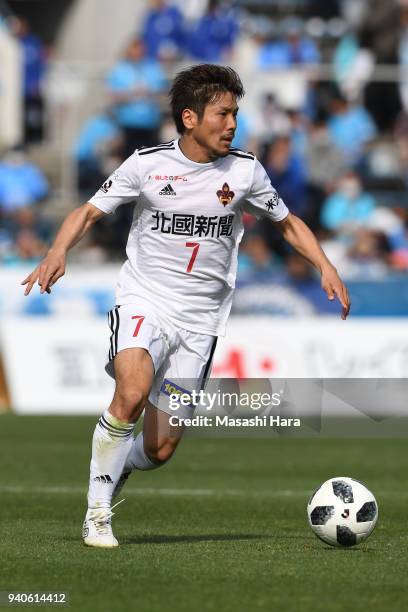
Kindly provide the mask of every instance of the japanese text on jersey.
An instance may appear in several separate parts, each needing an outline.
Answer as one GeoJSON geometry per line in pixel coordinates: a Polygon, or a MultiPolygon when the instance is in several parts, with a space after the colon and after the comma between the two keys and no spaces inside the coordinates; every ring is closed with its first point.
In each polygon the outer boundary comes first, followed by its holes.
{"type": "Polygon", "coordinates": [[[163,212],[157,211],[151,215],[157,224],[151,227],[152,231],[159,231],[163,233],[185,236],[211,237],[232,236],[233,220],[234,215],[214,216],[195,215],[174,213],[167,215],[163,212]]]}

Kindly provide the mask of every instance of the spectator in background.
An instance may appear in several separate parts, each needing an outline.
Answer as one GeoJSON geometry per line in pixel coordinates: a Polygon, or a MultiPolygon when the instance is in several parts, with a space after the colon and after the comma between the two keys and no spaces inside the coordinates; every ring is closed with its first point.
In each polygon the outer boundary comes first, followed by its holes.
{"type": "Polygon", "coordinates": [[[20,41],[23,58],[23,88],[24,110],[24,142],[29,143],[43,140],[44,124],[44,107],[42,91],[42,87],[46,69],[46,53],[45,48],[39,37],[32,33],[28,21],[20,17],[12,17],[9,21],[11,30],[14,36],[20,41]]]}
{"type": "Polygon", "coordinates": [[[277,31],[272,31],[269,35],[262,40],[259,40],[259,51],[256,60],[255,69],[262,70],[287,68],[289,65],[288,59],[286,51],[286,46],[277,31]]]}
{"type": "Polygon", "coordinates": [[[173,61],[179,59],[183,52],[185,43],[185,34],[184,29],[183,16],[178,8],[170,4],[164,0],[150,0],[150,8],[147,13],[142,32],[142,38],[145,45],[148,57],[164,61],[173,61]]]}
{"type": "Polygon", "coordinates": [[[46,178],[39,169],[26,158],[24,151],[19,147],[8,152],[0,162],[0,224],[2,228],[2,234],[0,238],[0,262],[10,264],[26,261],[34,264],[44,255],[50,232],[49,224],[40,218],[37,204],[48,195],[49,188],[46,178]]]}
{"type": "Polygon", "coordinates": [[[333,61],[333,69],[335,78],[342,94],[351,102],[359,100],[365,87],[372,76],[375,66],[375,57],[372,50],[372,35],[370,31],[366,29],[358,33],[348,32],[339,42],[335,50],[333,61]]]}
{"type": "Polygon", "coordinates": [[[364,229],[369,230],[381,238],[386,248],[387,256],[387,263],[397,270],[408,270],[408,210],[404,202],[404,196],[402,196],[401,204],[392,208],[388,206],[377,205],[375,210],[366,224],[364,229]]]}
{"type": "Polygon", "coordinates": [[[305,158],[308,148],[309,143],[308,124],[308,119],[304,113],[297,109],[288,109],[287,114],[290,123],[289,134],[291,141],[292,151],[301,158],[305,158]]]}
{"type": "Polygon", "coordinates": [[[120,153],[123,146],[122,134],[112,116],[112,112],[108,109],[89,118],[82,128],[74,146],[74,156],[77,166],[78,188],[83,199],[88,198],[90,193],[95,193],[105,179],[120,163],[120,153]]]}
{"type": "Polygon", "coordinates": [[[254,133],[260,144],[265,146],[278,136],[287,135],[290,131],[291,127],[291,123],[287,113],[281,107],[273,94],[269,93],[262,97],[256,111],[254,133]]]}
{"type": "Polygon", "coordinates": [[[34,228],[24,228],[19,230],[18,230],[13,240],[9,244],[7,250],[0,252],[0,263],[7,265],[30,264],[35,265],[45,256],[47,249],[47,244],[43,241],[34,228]]]}
{"type": "Polygon", "coordinates": [[[401,165],[402,177],[406,185],[408,186],[408,110],[403,110],[398,116],[394,126],[394,137],[398,147],[399,156],[401,165]]]}
{"type": "Polygon", "coordinates": [[[283,200],[294,214],[303,218],[306,213],[306,177],[304,164],[301,158],[292,151],[290,139],[288,136],[278,136],[271,144],[267,146],[262,162],[271,181],[283,200]]]}
{"type": "Polygon", "coordinates": [[[231,52],[239,32],[238,22],[232,9],[231,9],[218,0],[209,0],[207,11],[196,23],[192,25],[188,39],[188,51],[193,58],[205,62],[220,62],[227,59],[231,52]]]}
{"type": "MultiPolygon", "coordinates": [[[[303,219],[307,218],[308,213],[307,206],[307,182],[304,161],[293,151],[290,136],[286,135],[279,135],[271,142],[264,146],[264,153],[259,157],[270,179],[280,196],[295,214],[303,219]]],[[[267,220],[260,220],[256,225],[256,229],[263,237],[270,250],[282,257],[287,257],[289,251],[287,246],[280,235],[271,231],[270,224],[267,220]]]]}
{"type": "Polygon", "coordinates": [[[362,106],[352,105],[339,93],[333,97],[331,104],[331,115],[328,121],[328,126],[331,138],[336,147],[343,153],[345,161],[348,165],[352,165],[356,167],[364,164],[365,156],[368,146],[377,134],[377,129],[371,116],[362,106]]]}
{"type": "Polygon", "coordinates": [[[367,228],[359,228],[355,233],[353,237],[353,242],[347,251],[347,258],[345,264],[346,274],[348,278],[359,277],[365,280],[370,279],[379,279],[383,278],[387,275],[390,256],[390,245],[384,233],[380,231],[367,228]]]}
{"type": "MultiPolygon", "coordinates": [[[[365,2],[366,8],[363,25],[364,29],[370,31],[371,41],[371,48],[378,64],[398,65],[398,43],[400,34],[398,26],[400,7],[405,1],[396,0],[385,2],[381,0],[370,0],[370,2],[365,2]]],[[[399,92],[399,83],[394,80],[379,80],[375,79],[367,84],[364,94],[364,105],[374,119],[379,130],[383,131],[391,129],[396,115],[401,111],[401,104],[399,92]]]]}
{"type": "Polygon", "coordinates": [[[308,184],[308,203],[306,219],[308,224],[312,229],[317,230],[320,226],[320,216],[321,208],[326,197],[335,187],[340,177],[344,174],[345,168],[344,159],[342,154],[334,145],[327,127],[326,119],[324,114],[320,113],[316,118],[309,126],[307,147],[305,154],[305,161],[308,184]]]}
{"type": "Polygon", "coordinates": [[[408,271],[408,210],[405,205],[398,209],[398,213],[401,220],[401,224],[399,228],[395,228],[389,237],[392,250],[391,261],[392,266],[397,270],[401,270],[408,271]]]}
{"type": "Polygon", "coordinates": [[[240,280],[261,281],[265,281],[270,282],[272,276],[282,269],[282,264],[280,260],[269,248],[263,236],[255,228],[251,231],[247,231],[243,242],[239,252],[238,263],[239,276],[240,280]]]}
{"type": "Polygon", "coordinates": [[[337,191],[330,195],[324,203],[321,216],[321,223],[324,228],[347,235],[354,231],[370,220],[375,210],[375,200],[370,194],[363,192],[360,177],[352,170],[348,170],[340,180],[338,186],[337,191]]]}
{"type": "Polygon", "coordinates": [[[3,217],[8,218],[12,217],[16,212],[23,208],[27,208],[31,207],[45,198],[48,194],[49,189],[47,180],[39,168],[29,161],[21,148],[15,148],[7,153],[0,162],[0,211],[3,217]]]}
{"type": "Polygon", "coordinates": [[[304,35],[303,28],[303,22],[299,19],[291,17],[284,21],[282,25],[288,63],[290,66],[303,65],[308,66],[320,64],[320,53],[318,47],[311,38],[304,35]]]}
{"type": "Polygon", "coordinates": [[[124,137],[124,145],[123,158],[126,158],[133,153],[135,149],[141,146],[154,146],[159,140],[159,132],[161,121],[161,113],[160,100],[166,86],[166,78],[158,62],[153,59],[146,58],[144,45],[141,40],[135,39],[128,45],[124,58],[117,63],[108,75],[107,80],[107,86],[111,97],[113,117],[118,125],[123,131],[124,137]]]}
{"type": "Polygon", "coordinates": [[[325,114],[319,114],[309,127],[309,137],[306,152],[306,159],[308,178],[310,183],[326,193],[332,190],[339,179],[344,174],[345,168],[344,157],[334,143],[327,125],[325,114]]]}
{"type": "MultiPolygon", "coordinates": [[[[408,6],[406,6],[401,8],[400,23],[400,32],[398,48],[398,60],[403,72],[408,71],[408,6]]],[[[408,84],[406,79],[402,79],[399,86],[401,99],[404,110],[408,113],[408,84]]]]}
{"type": "Polygon", "coordinates": [[[300,19],[292,17],[284,20],[282,24],[283,38],[277,38],[264,44],[259,51],[258,64],[258,68],[262,69],[281,68],[288,68],[296,66],[308,66],[320,64],[320,52],[312,39],[303,35],[303,24],[300,19]]]}

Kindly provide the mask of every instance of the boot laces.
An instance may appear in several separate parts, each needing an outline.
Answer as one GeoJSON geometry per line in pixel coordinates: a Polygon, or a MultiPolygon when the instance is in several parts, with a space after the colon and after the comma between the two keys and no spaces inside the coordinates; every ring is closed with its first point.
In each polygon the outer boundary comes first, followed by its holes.
{"type": "Polygon", "coordinates": [[[110,535],[111,531],[111,519],[115,513],[111,511],[126,499],[122,499],[110,508],[99,508],[93,509],[89,517],[89,519],[93,521],[95,525],[96,532],[100,535],[110,535]]]}

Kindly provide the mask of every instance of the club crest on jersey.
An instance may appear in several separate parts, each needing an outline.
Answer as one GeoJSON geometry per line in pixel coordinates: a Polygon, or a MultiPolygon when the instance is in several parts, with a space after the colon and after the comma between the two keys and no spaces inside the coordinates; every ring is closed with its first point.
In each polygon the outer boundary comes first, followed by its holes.
{"type": "Polygon", "coordinates": [[[225,182],[220,190],[217,191],[216,194],[221,204],[224,206],[228,205],[232,200],[234,198],[235,194],[234,192],[230,190],[229,184],[225,182]]]}

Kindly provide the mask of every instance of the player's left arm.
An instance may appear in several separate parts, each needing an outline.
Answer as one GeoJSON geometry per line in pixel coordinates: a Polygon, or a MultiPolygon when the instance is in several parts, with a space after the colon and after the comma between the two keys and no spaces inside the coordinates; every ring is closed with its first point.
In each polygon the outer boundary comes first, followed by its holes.
{"type": "Polygon", "coordinates": [[[349,314],[350,306],[350,300],[347,288],[342,281],[339,276],[336,269],[327,257],[313,233],[305,223],[298,217],[290,212],[283,220],[274,222],[275,227],[277,228],[285,239],[295,250],[309,261],[321,273],[321,284],[322,288],[326,293],[329,300],[334,300],[336,295],[342,306],[342,312],[341,317],[344,321],[349,314]]]}

